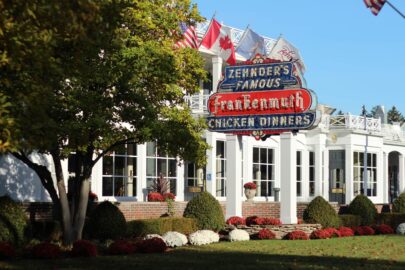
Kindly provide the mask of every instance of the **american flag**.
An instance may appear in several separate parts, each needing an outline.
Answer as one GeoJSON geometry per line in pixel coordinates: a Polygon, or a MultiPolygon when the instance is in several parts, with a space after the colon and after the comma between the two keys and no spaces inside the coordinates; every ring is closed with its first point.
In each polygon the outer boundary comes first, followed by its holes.
{"type": "Polygon", "coordinates": [[[179,48],[187,48],[185,47],[194,48],[198,48],[198,44],[196,31],[194,26],[187,26],[184,22],[180,23],[180,28],[182,32],[184,38],[176,43],[175,46],[179,48]]]}
{"type": "Polygon", "coordinates": [[[376,17],[380,11],[385,3],[385,0],[363,0],[365,4],[368,8],[370,8],[371,11],[376,17]]]}

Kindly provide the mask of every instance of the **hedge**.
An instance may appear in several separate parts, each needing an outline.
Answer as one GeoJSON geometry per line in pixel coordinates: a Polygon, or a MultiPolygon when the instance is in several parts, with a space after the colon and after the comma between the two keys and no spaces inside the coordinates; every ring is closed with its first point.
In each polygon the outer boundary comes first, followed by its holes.
{"type": "Polygon", "coordinates": [[[399,224],[404,223],[405,223],[405,214],[399,213],[381,213],[377,215],[376,220],[376,224],[380,224],[378,225],[384,224],[389,225],[393,228],[396,229],[399,224]]]}
{"type": "Polygon", "coordinates": [[[174,231],[185,234],[189,234],[197,230],[197,225],[196,220],[192,218],[174,217],[165,217],[163,218],[150,219],[140,220],[135,220],[127,222],[127,232],[128,236],[133,237],[144,236],[148,234],[157,234],[162,235],[169,231],[174,231]]]}
{"type": "Polygon", "coordinates": [[[339,215],[341,226],[348,227],[353,227],[360,226],[361,224],[361,216],[357,215],[349,214],[341,214],[343,215],[339,215]]]}

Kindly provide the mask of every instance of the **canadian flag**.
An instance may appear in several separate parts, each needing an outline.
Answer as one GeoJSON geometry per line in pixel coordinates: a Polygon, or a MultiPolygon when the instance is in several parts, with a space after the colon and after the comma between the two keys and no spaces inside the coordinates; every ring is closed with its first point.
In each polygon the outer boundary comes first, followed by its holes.
{"type": "Polygon", "coordinates": [[[212,19],[211,23],[201,43],[201,47],[202,46],[208,50],[218,55],[228,63],[228,64],[233,65],[236,63],[235,52],[234,46],[231,40],[231,29],[222,25],[214,19],[212,19]]]}

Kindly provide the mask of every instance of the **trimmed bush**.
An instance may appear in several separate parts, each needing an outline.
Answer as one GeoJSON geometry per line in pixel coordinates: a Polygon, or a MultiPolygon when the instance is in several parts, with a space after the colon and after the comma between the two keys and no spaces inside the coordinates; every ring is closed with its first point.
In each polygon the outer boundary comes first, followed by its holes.
{"type": "Polygon", "coordinates": [[[31,255],[35,258],[42,259],[53,259],[58,258],[61,254],[61,250],[59,246],[48,242],[43,242],[32,247],[31,251],[31,255]]]}
{"type": "Polygon", "coordinates": [[[361,224],[361,218],[359,215],[345,214],[341,214],[343,215],[339,215],[341,226],[348,227],[353,227],[360,226],[361,224]]]}
{"type": "Polygon", "coordinates": [[[275,239],[276,235],[270,230],[265,228],[260,230],[257,236],[259,240],[260,239],[262,240],[269,239],[275,239]]]}
{"type": "Polygon", "coordinates": [[[174,218],[168,218],[164,217],[166,218],[162,218],[139,220],[135,220],[127,222],[127,235],[131,237],[141,237],[145,236],[149,234],[155,234],[162,235],[167,232],[171,231],[175,231],[184,234],[189,234],[197,230],[197,224],[195,219],[178,217],[174,218]]]}
{"type": "Polygon", "coordinates": [[[404,223],[405,223],[405,214],[397,213],[381,213],[377,215],[376,220],[376,224],[386,224],[392,227],[392,228],[396,228],[399,224],[404,223]]]}
{"type": "Polygon", "coordinates": [[[393,206],[392,211],[396,213],[400,213],[405,214],[405,193],[401,193],[398,198],[395,199],[393,203],[393,206]]]}
{"type": "Polygon", "coordinates": [[[97,256],[97,248],[95,244],[87,240],[78,240],[73,243],[73,247],[71,253],[72,256],[75,257],[92,257],[97,256]]]}
{"type": "Polygon", "coordinates": [[[200,230],[193,233],[188,236],[189,243],[192,245],[205,245],[217,242],[219,242],[220,239],[219,234],[213,231],[209,230],[200,230]]]}
{"type": "Polygon", "coordinates": [[[368,235],[374,235],[375,233],[374,229],[369,226],[357,226],[359,227],[354,227],[352,228],[356,236],[357,235],[361,236],[368,235]]]}
{"type": "Polygon", "coordinates": [[[114,205],[108,201],[104,201],[97,206],[92,213],[89,222],[89,232],[92,238],[103,240],[110,239],[117,239],[126,235],[126,221],[124,216],[122,212],[114,205]]]}
{"type": "Polygon", "coordinates": [[[281,220],[277,218],[263,217],[259,217],[253,220],[253,224],[260,225],[280,225],[282,224],[281,220]]]}
{"type": "Polygon", "coordinates": [[[247,231],[239,229],[235,229],[231,231],[228,236],[229,241],[233,242],[238,241],[249,241],[250,239],[250,237],[247,231]]]}
{"type": "Polygon", "coordinates": [[[1,196],[0,199],[0,242],[8,242],[14,245],[19,245],[23,242],[26,231],[28,227],[27,218],[25,213],[20,204],[17,203],[7,196],[1,196]]]}
{"type": "Polygon", "coordinates": [[[345,237],[354,236],[354,232],[351,228],[347,227],[341,227],[340,226],[339,231],[341,237],[345,237]]]}
{"type": "Polygon", "coordinates": [[[284,239],[287,240],[309,240],[309,239],[308,235],[304,232],[299,230],[295,231],[293,231],[285,235],[284,239]]]}
{"type": "Polygon", "coordinates": [[[16,252],[13,246],[8,243],[0,242],[0,259],[11,259],[15,257],[16,256],[16,252]]]}
{"type": "Polygon", "coordinates": [[[307,223],[311,223],[320,224],[324,227],[332,227],[336,228],[340,226],[340,221],[338,216],[336,212],[330,204],[321,196],[317,196],[317,197],[313,199],[305,210],[303,216],[304,221],[307,223]]]}
{"type": "Polygon", "coordinates": [[[108,254],[113,255],[128,255],[134,253],[136,250],[136,246],[130,242],[126,240],[118,240],[114,242],[108,247],[108,254]]]}
{"type": "Polygon", "coordinates": [[[377,226],[376,225],[375,230],[376,234],[393,234],[395,233],[393,228],[391,226],[384,224],[381,225],[377,226]]]}
{"type": "Polygon", "coordinates": [[[145,253],[162,253],[166,251],[167,247],[164,241],[160,238],[153,238],[151,239],[143,240],[137,244],[139,245],[137,246],[140,252],[145,253]]]}
{"type": "Polygon", "coordinates": [[[361,225],[365,226],[374,224],[377,215],[377,211],[374,205],[368,197],[364,195],[357,195],[349,205],[348,208],[348,212],[351,214],[355,215],[359,215],[361,218],[361,225]]]}
{"type": "Polygon", "coordinates": [[[310,239],[328,239],[330,236],[328,232],[325,230],[321,229],[319,230],[313,231],[310,236],[310,239]]]}
{"type": "Polygon", "coordinates": [[[184,212],[184,217],[195,218],[199,229],[205,229],[217,231],[221,230],[225,224],[224,219],[224,215],[220,204],[210,193],[206,192],[202,192],[191,200],[188,203],[184,212]]]}
{"type": "Polygon", "coordinates": [[[232,216],[234,217],[231,217],[226,220],[226,224],[231,225],[237,226],[238,225],[246,225],[246,221],[245,218],[237,216],[232,216]]]}

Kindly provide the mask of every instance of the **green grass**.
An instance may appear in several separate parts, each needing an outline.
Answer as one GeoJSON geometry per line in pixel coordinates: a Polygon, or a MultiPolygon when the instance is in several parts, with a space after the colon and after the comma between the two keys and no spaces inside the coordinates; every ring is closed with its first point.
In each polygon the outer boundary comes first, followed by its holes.
{"type": "Polygon", "coordinates": [[[200,247],[192,246],[174,249],[164,254],[136,254],[129,256],[102,256],[94,258],[89,258],[50,260],[28,260],[18,259],[7,262],[0,262],[0,269],[95,269],[99,270],[106,269],[110,270],[121,269],[202,269],[206,270],[227,269],[358,269],[405,269],[405,237],[390,235],[388,236],[356,237],[322,240],[297,241],[275,240],[240,242],[229,243],[225,242],[200,247]]]}

